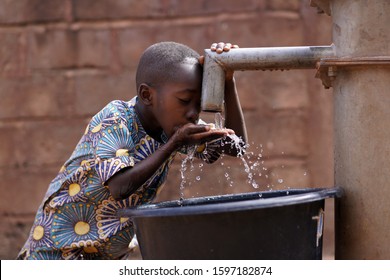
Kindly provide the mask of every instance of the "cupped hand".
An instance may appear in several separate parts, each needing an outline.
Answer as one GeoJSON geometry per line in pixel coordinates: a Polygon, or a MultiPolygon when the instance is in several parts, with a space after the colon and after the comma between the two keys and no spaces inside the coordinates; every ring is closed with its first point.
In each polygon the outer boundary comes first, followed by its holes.
{"type": "Polygon", "coordinates": [[[212,129],[210,125],[198,125],[190,123],[177,128],[172,137],[172,141],[174,141],[177,147],[181,147],[186,145],[190,145],[201,144],[213,140],[225,137],[230,134],[234,134],[234,131],[230,129],[212,129]]]}

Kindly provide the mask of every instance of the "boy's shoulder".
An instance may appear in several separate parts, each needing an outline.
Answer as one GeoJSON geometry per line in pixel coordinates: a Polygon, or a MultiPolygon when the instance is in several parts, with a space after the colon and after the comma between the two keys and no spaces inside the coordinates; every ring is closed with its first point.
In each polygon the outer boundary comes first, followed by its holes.
{"type": "Polygon", "coordinates": [[[98,112],[97,115],[102,114],[107,116],[108,115],[122,115],[127,114],[131,111],[132,111],[136,101],[136,97],[128,101],[120,100],[113,100],[111,101],[98,112]]]}
{"type": "Polygon", "coordinates": [[[117,123],[119,122],[126,123],[133,118],[134,112],[134,106],[136,101],[135,97],[129,101],[119,100],[112,100],[91,118],[91,123],[98,123],[96,124],[105,123],[117,123]]]}
{"type": "Polygon", "coordinates": [[[105,107],[106,108],[114,109],[119,110],[128,110],[134,106],[136,102],[136,97],[135,97],[128,101],[120,100],[113,100],[108,103],[105,107]]]}

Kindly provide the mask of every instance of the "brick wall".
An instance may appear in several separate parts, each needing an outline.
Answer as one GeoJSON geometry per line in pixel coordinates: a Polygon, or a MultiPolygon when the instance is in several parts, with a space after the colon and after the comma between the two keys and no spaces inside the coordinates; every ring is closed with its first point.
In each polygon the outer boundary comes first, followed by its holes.
{"type": "MultiPolygon", "coordinates": [[[[144,1],[122,0],[0,0],[0,176],[1,180],[0,229],[0,259],[13,259],[23,244],[30,229],[35,212],[49,184],[62,164],[69,156],[81,136],[90,117],[113,99],[129,99],[135,95],[134,75],[139,56],[146,47],[155,42],[171,40],[187,44],[200,52],[213,42],[222,41],[236,43],[242,47],[319,45],[332,43],[330,17],[316,14],[316,9],[309,7],[309,0],[214,0],[158,0],[144,1]]],[[[184,189],[185,197],[295,187],[328,186],[333,185],[332,132],[332,92],[322,89],[321,82],[314,78],[314,70],[277,72],[236,72],[238,88],[247,123],[253,156],[247,160],[253,163],[260,153],[262,175],[255,177],[261,188],[255,189],[246,182],[247,177],[241,159],[225,158],[213,165],[200,167],[196,161],[194,171],[188,173],[188,182],[184,189]]],[[[160,200],[179,198],[180,172],[180,159],[174,163],[166,185],[160,196],[160,200]]]]}

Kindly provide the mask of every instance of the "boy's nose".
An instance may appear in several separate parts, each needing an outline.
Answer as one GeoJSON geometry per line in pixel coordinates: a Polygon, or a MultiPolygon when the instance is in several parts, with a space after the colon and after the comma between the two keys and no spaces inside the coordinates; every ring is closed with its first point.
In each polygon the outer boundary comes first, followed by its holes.
{"type": "Polygon", "coordinates": [[[192,123],[196,123],[199,117],[199,112],[196,108],[192,108],[187,112],[186,116],[187,120],[191,122],[192,123]]]}

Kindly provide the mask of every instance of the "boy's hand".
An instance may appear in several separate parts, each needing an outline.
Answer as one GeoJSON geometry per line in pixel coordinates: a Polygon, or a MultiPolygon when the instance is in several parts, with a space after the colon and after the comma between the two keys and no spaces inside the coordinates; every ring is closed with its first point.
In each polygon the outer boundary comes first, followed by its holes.
{"type": "Polygon", "coordinates": [[[214,129],[209,125],[198,125],[190,123],[178,128],[177,128],[174,134],[171,138],[174,142],[176,147],[179,148],[185,145],[201,144],[212,140],[221,138],[225,137],[230,134],[234,134],[234,131],[230,129],[214,129]]]}
{"type": "MultiPolygon", "coordinates": [[[[215,51],[218,54],[220,54],[224,52],[229,52],[231,48],[232,49],[235,48],[239,48],[239,46],[234,44],[234,45],[230,43],[218,42],[220,43],[213,43],[210,48],[211,51],[215,51]]],[[[227,81],[231,81],[233,78],[234,71],[233,70],[225,69],[225,80],[227,81]]],[[[204,56],[202,56],[199,58],[199,62],[203,65],[204,61],[204,56]]]]}
{"type": "Polygon", "coordinates": [[[231,50],[229,49],[235,48],[239,48],[239,46],[237,45],[233,45],[230,43],[218,42],[220,43],[213,43],[210,48],[212,50],[210,51],[215,51],[216,53],[221,54],[223,52],[227,52],[231,50]]]}
{"type": "MultiPolygon", "coordinates": [[[[228,43],[220,42],[218,43],[213,43],[210,48],[211,51],[214,51],[218,53],[219,54],[221,53],[230,51],[230,49],[235,48],[239,48],[239,46],[234,44],[233,46],[231,43],[228,43]]],[[[204,62],[204,57],[203,55],[199,57],[199,61],[203,66],[204,62]]]]}

